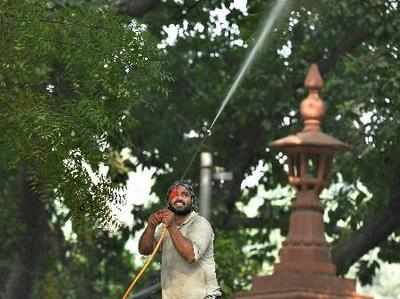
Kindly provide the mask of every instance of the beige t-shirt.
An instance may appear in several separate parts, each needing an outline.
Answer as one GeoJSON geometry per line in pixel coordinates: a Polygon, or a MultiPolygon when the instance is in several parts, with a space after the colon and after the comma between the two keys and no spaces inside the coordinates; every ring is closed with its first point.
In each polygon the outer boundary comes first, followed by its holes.
{"type": "MultiPolygon", "coordinates": [[[[195,259],[194,263],[189,263],[182,258],[175,248],[167,231],[162,246],[161,271],[162,299],[203,299],[209,295],[220,296],[221,292],[216,278],[213,243],[214,239],[214,232],[209,222],[203,217],[193,211],[182,224],[178,226],[183,236],[191,241],[194,249],[195,259]]],[[[160,226],[155,235],[157,241],[160,236],[160,226]]]]}

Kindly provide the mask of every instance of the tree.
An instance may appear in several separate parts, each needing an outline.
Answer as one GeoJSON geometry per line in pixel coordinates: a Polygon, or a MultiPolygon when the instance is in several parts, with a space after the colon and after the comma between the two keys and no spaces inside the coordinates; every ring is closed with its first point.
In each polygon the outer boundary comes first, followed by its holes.
{"type": "Polygon", "coordinates": [[[0,129],[2,133],[0,139],[1,201],[6,208],[0,224],[2,236],[12,236],[9,242],[1,243],[1,291],[6,298],[31,298],[45,294],[49,298],[66,297],[66,292],[75,299],[89,291],[94,295],[116,290],[109,285],[122,277],[117,275],[113,278],[104,275],[100,281],[106,281],[109,289],[97,288],[94,281],[81,294],[77,291],[50,289],[61,281],[63,286],[84,285],[82,275],[88,281],[110,269],[112,262],[123,269],[130,269],[132,264],[123,246],[129,235],[122,233],[116,238],[95,229],[114,222],[110,206],[124,199],[117,193],[122,186],[118,176],[118,162],[112,155],[123,147],[127,128],[135,126],[135,120],[128,114],[131,107],[145,101],[150,93],[163,94],[162,82],[166,79],[151,36],[137,23],[126,17],[118,17],[105,7],[93,8],[84,6],[59,8],[50,2],[36,1],[13,1],[1,0],[0,5],[1,35],[0,57],[0,98],[1,112],[0,129]],[[97,170],[99,163],[106,163],[117,176],[100,177],[95,183],[86,170],[88,165],[97,170]],[[65,240],[61,228],[68,219],[72,220],[74,230],[79,236],[77,249],[65,240]],[[40,280],[49,282],[47,290],[40,289],[40,280]],[[109,252],[100,254],[108,246],[113,249],[109,252]],[[79,276],[75,275],[78,265],[81,271],[79,276]],[[66,216],[60,208],[70,211],[66,216]],[[117,252],[119,263],[115,262],[117,252]]]}
{"type": "MultiPolygon", "coordinates": [[[[297,107],[305,93],[303,83],[305,72],[310,62],[317,62],[326,81],[323,93],[328,105],[328,113],[325,123],[325,131],[353,144],[352,152],[339,156],[335,167],[343,176],[343,186],[334,192],[333,196],[323,202],[328,205],[338,201],[337,207],[329,211],[328,234],[333,240],[333,256],[339,274],[345,274],[351,265],[373,248],[379,247],[381,260],[398,262],[394,254],[399,248],[397,239],[400,223],[398,216],[400,199],[398,176],[399,160],[394,153],[399,151],[399,138],[396,133],[399,127],[398,67],[399,59],[398,6],[394,1],[372,0],[360,2],[333,3],[326,1],[311,5],[305,1],[298,1],[292,7],[288,18],[284,19],[270,37],[268,44],[231,102],[203,148],[213,153],[217,164],[233,172],[235,180],[225,189],[216,191],[213,223],[222,230],[235,228],[246,235],[250,227],[257,230],[256,237],[248,237],[254,243],[268,243],[270,231],[278,227],[286,234],[288,209],[277,204],[279,198],[269,198],[259,209],[259,216],[249,220],[236,208],[239,201],[246,204],[255,193],[256,189],[244,194],[240,188],[242,180],[250,174],[260,160],[268,166],[261,183],[267,191],[287,182],[276,152],[270,151],[268,147],[269,142],[299,129],[300,123],[297,107]],[[360,188],[360,181],[367,189],[360,188]]],[[[140,106],[132,113],[142,118],[140,134],[134,136],[133,143],[137,144],[135,153],[142,163],[164,169],[157,177],[155,189],[161,197],[168,183],[181,175],[198,144],[197,140],[183,138],[184,134],[194,130],[198,132],[211,120],[245,56],[246,49],[241,46],[240,38],[249,45],[254,39],[258,21],[263,18],[263,1],[248,2],[248,15],[244,16],[233,8],[228,15],[230,26],[223,28],[221,35],[215,34],[216,25],[209,16],[209,12],[222,6],[229,7],[230,2],[198,1],[196,5],[188,3],[163,3],[143,18],[155,33],[162,31],[163,26],[173,24],[179,29],[179,37],[175,45],[166,48],[171,70],[176,79],[169,99],[154,99],[151,114],[146,114],[140,106]],[[239,25],[240,35],[234,30],[234,23],[239,25]],[[159,119],[157,123],[152,122],[155,116],[159,119]],[[149,134],[150,130],[161,134],[149,134]]],[[[374,268],[361,263],[359,274],[368,273],[370,278],[374,268]]],[[[189,176],[197,181],[197,171],[193,168],[189,176]]],[[[265,250],[256,255],[260,260],[265,250]]]]}
{"type": "MultiPolygon", "coordinates": [[[[311,62],[317,62],[326,81],[322,94],[329,106],[323,130],[354,145],[352,152],[337,157],[335,168],[342,174],[333,178],[334,188],[322,201],[328,208],[329,222],[325,225],[332,240],[334,258],[339,274],[344,274],[351,265],[372,248],[379,248],[378,258],[391,262],[398,262],[399,206],[398,174],[399,162],[396,156],[400,143],[396,133],[399,128],[399,59],[398,6],[396,1],[380,0],[336,3],[325,0],[317,2],[294,1],[288,15],[280,20],[259,57],[202,148],[214,153],[215,163],[234,173],[234,181],[215,189],[212,222],[217,232],[217,258],[220,265],[232,264],[234,268],[220,266],[218,273],[225,291],[229,294],[247,285],[251,276],[260,269],[262,261],[273,262],[271,232],[277,229],[286,234],[289,206],[280,204],[287,195],[282,193],[267,197],[259,208],[257,217],[249,218],[238,207],[238,203],[246,205],[258,189],[240,190],[241,181],[261,162],[266,170],[258,185],[268,191],[287,184],[281,161],[283,157],[268,149],[269,142],[299,129],[301,124],[297,110],[298,105],[305,94],[303,83],[305,72],[311,62]],[[235,263],[224,255],[225,251],[233,252],[235,263]]],[[[134,80],[151,79],[137,86],[123,76],[111,75],[121,73],[112,68],[105,82],[115,96],[118,83],[130,84],[129,91],[138,89],[145,100],[137,100],[135,105],[120,104],[136,122],[134,127],[128,127],[125,118],[123,136],[119,135],[118,125],[111,121],[113,131],[105,137],[112,150],[118,149],[123,137],[143,165],[157,167],[154,191],[163,199],[167,185],[182,175],[200,140],[183,136],[193,130],[201,135],[215,114],[247,52],[245,46],[253,44],[265,6],[269,12],[273,1],[248,1],[247,14],[230,7],[231,1],[161,2],[138,13],[150,32],[160,41],[165,38],[165,26],[176,26],[180,38],[173,44],[162,43],[166,68],[175,80],[168,84],[169,93],[162,96],[146,89],[158,81],[158,69],[146,69],[134,80]],[[219,26],[215,17],[210,17],[210,12],[217,8],[226,13],[229,26],[219,26]]],[[[99,234],[81,226],[78,245],[74,247],[74,257],[64,277],[52,267],[43,281],[50,287],[67,280],[70,286],[76,286],[76,281],[86,281],[85,287],[73,295],[87,297],[85,291],[98,292],[89,281],[104,274],[104,269],[96,268],[96,274],[90,272],[99,261],[98,256],[115,251],[119,258],[108,261],[128,260],[129,256],[121,247],[128,237],[143,226],[148,215],[154,209],[135,206],[132,212],[135,218],[135,225],[129,232],[127,228],[115,239],[104,237],[100,250],[96,250],[99,234]],[[85,270],[83,276],[76,276],[82,266],[85,270]],[[93,258],[86,260],[88,251],[93,258]],[[114,243],[116,250],[107,246],[114,243]]],[[[33,35],[21,35],[29,46],[14,57],[13,38],[5,39],[7,47],[1,47],[3,68],[12,60],[21,72],[6,71],[2,82],[18,77],[6,85],[14,87],[0,95],[1,99],[11,106],[10,95],[20,100],[25,93],[14,88],[31,81],[44,90],[70,79],[61,75],[61,81],[42,79],[64,71],[50,65],[47,72],[32,76],[40,62],[37,47],[50,43],[35,43],[44,33],[55,29],[37,20],[28,26],[2,14],[1,21],[11,25],[6,36],[19,36],[17,28],[37,28],[33,35]]],[[[90,75],[104,69],[104,64],[97,65],[94,50],[82,41],[94,40],[111,57],[121,41],[112,29],[106,37],[97,35],[101,30],[97,29],[77,38],[85,51],[76,52],[82,47],[48,47],[55,61],[60,57],[73,66],[78,78],[89,78],[88,82],[99,83],[90,75]]],[[[41,121],[42,109],[23,124],[33,124],[38,142],[30,143],[28,154],[22,149],[30,135],[20,128],[22,138],[11,147],[9,141],[21,122],[1,117],[3,137],[1,156],[2,165],[12,157],[17,157],[14,148],[25,154],[19,161],[37,161],[30,158],[35,149],[43,149],[44,136],[57,137],[50,133],[51,116],[41,121]]],[[[98,118],[81,116],[68,101],[71,112],[91,128],[90,134],[77,136],[76,121],[68,122],[62,131],[67,146],[79,144],[82,155],[94,167],[108,155],[98,152],[98,126],[103,123],[98,118]]],[[[17,181],[16,170],[2,186],[2,202],[8,203],[4,219],[11,220],[19,205],[10,199],[17,181]]],[[[100,19],[80,15],[91,10],[84,6],[75,17],[67,17],[81,29],[90,28],[100,19]]],[[[366,283],[372,278],[377,262],[361,262],[358,275],[366,283]]],[[[56,98],[64,103],[71,98],[55,88],[57,92],[41,94],[47,102],[56,98]]],[[[92,212],[67,200],[68,196],[63,200],[77,216],[92,212]]],[[[65,31],[71,38],[82,31],[60,25],[61,32],[53,32],[58,41],[65,31]]],[[[36,179],[37,185],[54,199],[54,189],[46,188],[47,180],[36,179]]],[[[46,11],[45,18],[70,11],[52,8],[46,11]]],[[[88,83],[80,99],[85,100],[95,93],[88,83]]],[[[78,186],[84,190],[92,185],[86,174],[78,186]]],[[[7,227],[3,235],[10,235],[24,227],[7,227]]],[[[196,182],[198,175],[194,166],[187,175],[196,182]]],[[[119,285],[111,278],[102,280],[101,285],[119,285]]],[[[91,101],[83,101],[89,107],[95,107],[93,115],[100,109],[91,101]]],[[[35,165],[36,177],[43,178],[41,168],[35,165]]],[[[11,240],[3,248],[15,248],[16,240],[11,240]]],[[[101,18],[100,27],[107,26],[103,22],[121,19],[101,18]]],[[[51,168],[48,177],[61,174],[51,168]]],[[[9,12],[18,5],[7,2],[9,12]]],[[[36,13],[18,9],[24,16],[36,13]]],[[[44,294],[55,293],[54,288],[48,287],[44,294]]],[[[118,121],[117,114],[111,113],[110,120],[118,121]]],[[[51,166],[60,159],[46,159],[51,166]]],[[[125,271],[132,266],[127,261],[122,267],[125,271]]],[[[44,153],[53,152],[40,150],[36,157],[42,157],[44,153]]],[[[26,95],[37,94],[33,86],[26,95]]],[[[130,1],[137,5],[152,1],[130,1]]],[[[63,226],[61,215],[56,228],[63,226]]],[[[10,264],[0,270],[6,274],[10,264]]],[[[31,106],[23,104],[19,112],[31,106]]],[[[76,157],[78,167],[82,158],[76,157]]],[[[134,169],[135,165],[121,165],[127,167],[134,169]]],[[[164,206],[161,199],[157,206],[164,206]]],[[[55,203],[49,199],[44,203],[55,203]]]]}

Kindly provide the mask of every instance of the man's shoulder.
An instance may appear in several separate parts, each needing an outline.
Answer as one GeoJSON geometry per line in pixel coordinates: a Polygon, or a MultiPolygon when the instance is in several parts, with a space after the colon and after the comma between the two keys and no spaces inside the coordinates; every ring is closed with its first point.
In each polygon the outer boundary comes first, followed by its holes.
{"type": "Polygon", "coordinates": [[[195,226],[196,225],[206,226],[212,229],[212,227],[210,223],[207,219],[196,212],[195,211],[193,217],[192,222],[195,226]]]}

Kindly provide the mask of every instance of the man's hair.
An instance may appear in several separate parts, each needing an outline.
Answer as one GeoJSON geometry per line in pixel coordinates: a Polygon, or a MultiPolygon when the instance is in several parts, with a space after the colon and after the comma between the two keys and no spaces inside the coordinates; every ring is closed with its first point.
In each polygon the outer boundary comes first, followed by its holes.
{"type": "Polygon", "coordinates": [[[169,196],[171,192],[175,187],[179,186],[183,186],[189,193],[191,197],[192,203],[192,210],[197,211],[198,211],[197,200],[196,194],[195,194],[193,186],[191,182],[189,181],[175,181],[168,189],[166,198],[168,203],[169,199],[169,196]]]}

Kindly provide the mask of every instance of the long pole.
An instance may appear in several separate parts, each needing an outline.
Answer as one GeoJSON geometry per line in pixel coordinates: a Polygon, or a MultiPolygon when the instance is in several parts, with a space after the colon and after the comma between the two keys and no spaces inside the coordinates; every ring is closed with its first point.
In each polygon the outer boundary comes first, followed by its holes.
{"type": "Polygon", "coordinates": [[[212,189],[212,168],[213,162],[211,153],[207,152],[202,152],[200,158],[201,163],[200,176],[200,214],[205,218],[209,219],[210,215],[211,189],[212,189]]]}

